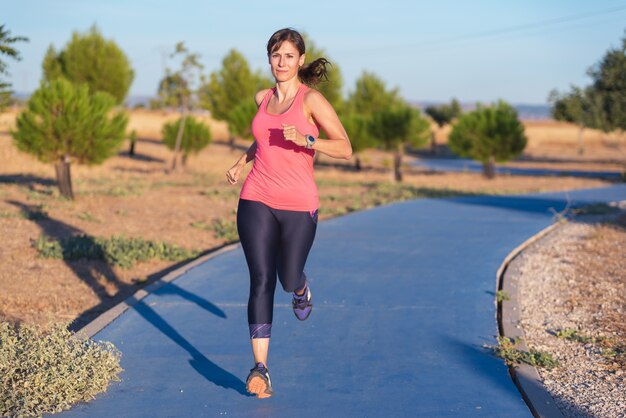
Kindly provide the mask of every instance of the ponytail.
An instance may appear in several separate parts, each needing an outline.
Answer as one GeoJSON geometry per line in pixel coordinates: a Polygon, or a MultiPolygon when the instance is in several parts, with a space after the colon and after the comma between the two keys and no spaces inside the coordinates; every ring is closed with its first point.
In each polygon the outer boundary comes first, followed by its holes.
{"type": "Polygon", "coordinates": [[[298,72],[298,76],[303,83],[309,86],[314,86],[318,84],[323,81],[328,81],[328,70],[327,65],[333,66],[327,59],[323,58],[319,58],[308,64],[301,67],[298,72]]]}

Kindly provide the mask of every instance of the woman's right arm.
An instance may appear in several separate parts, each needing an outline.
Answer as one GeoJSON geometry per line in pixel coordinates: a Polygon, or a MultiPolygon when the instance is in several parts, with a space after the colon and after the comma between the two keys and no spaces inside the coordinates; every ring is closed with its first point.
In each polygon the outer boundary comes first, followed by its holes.
{"type": "Polygon", "coordinates": [[[255,140],[248,149],[226,173],[227,179],[230,184],[236,184],[238,181],[243,170],[248,162],[252,161],[255,157],[256,151],[256,142],[255,140]]]}

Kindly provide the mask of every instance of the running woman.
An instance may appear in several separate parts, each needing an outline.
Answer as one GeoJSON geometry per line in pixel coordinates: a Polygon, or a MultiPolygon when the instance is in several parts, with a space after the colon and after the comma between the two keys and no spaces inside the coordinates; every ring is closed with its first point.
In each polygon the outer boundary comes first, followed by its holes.
{"type": "Polygon", "coordinates": [[[246,382],[248,392],[260,398],[270,397],[273,393],[267,362],[273,315],[274,295],[278,277],[284,290],[293,294],[292,307],[297,320],[305,321],[312,311],[312,294],[304,272],[304,267],[316,233],[319,199],[313,173],[313,159],[316,151],[334,158],[349,159],[353,151],[348,136],[335,111],[321,93],[310,87],[327,78],[327,59],[321,58],[305,65],[305,44],[301,35],[293,29],[287,28],[274,32],[267,44],[268,58],[276,87],[259,91],[255,97],[258,110],[252,122],[252,130],[255,141],[226,174],[230,184],[236,184],[247,163],[254,160],[253,166],[242,187],[237,214],[237,225],[240,239],[250,273],[250,290],[248,304],[248,320],[254,363],[246,382]],[[321,127],[329,138],[318,138],[321,127]]]}

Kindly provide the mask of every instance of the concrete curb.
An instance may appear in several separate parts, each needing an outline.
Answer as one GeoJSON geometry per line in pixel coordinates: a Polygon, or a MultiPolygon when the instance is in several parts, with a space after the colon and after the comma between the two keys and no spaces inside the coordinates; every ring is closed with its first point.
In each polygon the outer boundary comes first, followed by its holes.
{"type": "Polygon", "coordinates": [[[81,328],[75,335],[79,338],[87,339],[92,337],[114,321],[117,317],[152,293],[181,276],[191,269],[213,258],[222,254],[233,250],[241,244],[239,242],[230,244],[204,255],[190,262],[171,272],[147,286],[139,290],[118,304],[109,309],[81,328]]]}
{"type": "MultiPolygon", "coordinates": [[[[562,224],[556,223],[544,229],[527,240],[515,249],[506,257],[497,273],[497,289],[507,293],[510,299],[498,303],[498,324],[501,335],[511,338],[520,339],[518,346],[521,350],[529,351],[525,343],[523,329],[519,325],[520,319],[518,281],[520,275],[518,266],[514,261],[518,255],[530,246],[553,231],[562,224]]],[[[512,378],[518,388],[534,417],[539,418],[564,418],[564,416],[543,384],[536,368],[530,365],[523,364],[508,368],[512,378]]]]}

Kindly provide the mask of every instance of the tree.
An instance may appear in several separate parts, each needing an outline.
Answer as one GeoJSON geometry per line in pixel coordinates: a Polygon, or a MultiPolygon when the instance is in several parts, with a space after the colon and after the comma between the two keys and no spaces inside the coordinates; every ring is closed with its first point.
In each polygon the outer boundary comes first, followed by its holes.
{"type": "MultiPolygon", "coordinates": [[[[13,43],[24,41],[28,42],[28,38],[21,36],[11,36],[11,32],[5,29],[5,25],[0,25],[0,57],[5,55],[19,61],[21,58],[19,51],[12,47],[13,43]]],[[[0,112],[8,104],[12,93],[10,88],[12,84],[4,82],[0,78],[0,112]]],[[[4,61],[0,59],[0,75],[8,75],[7,65],[4,61]]]]}
{"type": "MultiPolygon", "coordinates": [[[[188,116],[185,121],[184,135],[183,135],[179,145],[183,155],[182,162],[184,166],[189,155],[198,153],[208,145],[211,141],[211,133],[208,127],[191,116],[188,116]]],[[[175,122],[167,123],[163,126],[162,131],[165,145],[170,149],[175,149],[177,142],[177,137],[180,130],[180,125],[183,121],[182,117],[175,122]]]]}
{"type": "Polygon", "coordinates": [[[49,47],[42,64],[44,76],[44,80],[52,80],[61,77],[75,83],[84,83],[88,85],[91,92],[102,91],[110,94],[116,99],[116,104],[120,104],[124,101],[134,77],[134,72],[127,57],[114,41],[105,39],[94,24],[89,31],[83,34],[76,32],[72,33],[72,38],[58,54],[53,45],[49,47]]]}
{"type": "Polygon", "coordinates": [[[185,100],[191,101],[192,92],[189,89],[186,80],[183,79],[182,73],[173,73],[167,68],[165,77],[160,81],[157,93],[157,98],[153,103],[153,108],[158,108],[167,107],[179,109],[182,107],[185,100]]]}
{"type": "Polygon", "coordinates": [[[622,131],[626,131],[626,31],[621,47],[609,50],[599,62],[593,67],[588,72],[593,81],[592,86],[593,91],[599,95],[595,99],[602,104],[602,109],[608,125],[608,130],[618,129],[622,131]]]}
{"type": "Polygon", "coordinates": [[[394,180],[398,182],[402,181],[402,170],[401,172],[402,160],[405,145],[409,145],[417,147],[422,145],[428,141],[427,134],[430,129],[430,125],[421,115],[419,110],[403,103],[382,110],[372,115],[372,119],[371,130],[376,139],[381,143],[384,149],[394,152],[394,180]]]}
{"type": "Polygon", "coordinates": [[[33,94],[28,103],[28,108],[19,115],[16,122],[17,130],[11,133],[19,150],[36,156],[41,162],[54,163],[57,180],[61,194],[70,199],[74,198],[71,181],[70,166],[71,162],[90,165],[99,164],[115,154],[124,139],[126,126],[128,122],[127,115],[121,112],[112,114],[112,110],[115,105],[115,98],[101,91],[90,95],[88,85],[76,85],[64,79],[59,79],[43,83],[33,94]]]}
{"type": "Polygon", "coordinates": [[[251,128],[251,123],[257,112],[258,108],[253,98],[248,99],[243,101],[230,112],[227,121],[231,135],[246,139],[253,139],[251,128]]]}
{"type": "MultiPolygon", "coordinates": [[[[315,87],[328,101],[338,113],[341,113],[343,109],[344,103],[342,92],[343,86],[343,77],[339,66],[331,60],[331,64],[328,68],[328,81],[322,81],[315,87]]],[[[323,57],[328,59],[326,52],[318,47],[306,34],[302,34],[306,47],[306,60],[305,65],[319,58],[323,57]]]]}
{"type": "Polygon", "coordinates": [[[175,73],[168,69],[165,77],[160,84],[159,93],[160,100],[167,105],[179,108],[182,114],[181,121],[178,125],[178,130],[173,148],[174,152],[171,168],[172,171],[176,170],[178,157],[183,139],[187,116],[191,112],[195,105],[194,98],[194,94],[197,93],[194,89],[199,73],[203,67],[199,61],[199,55],[194,53],[190,53],[183,42],[178,42],[171,57],[182,56],[181,67],[175,73]]]}
{"type": "Polygon", "coordinates": [[[582,155],[584,151],[583,132],[585,128],[598,129],[605,131],[609,130],[609,124],[603,110],[603,102],[601,94],[590,88],[584,90],[574,86],[569,93],[562,94],[555,90],[550,93],[548,100],[552,105],[551,113],[555,120],[563,121],[573,123],[579,126],[578,143],[578,153],[582,155]]]}
{"type": "Polygon", "coordinates": [[[497,104],[487,107],[479,104],[476,110],[461,116],[455,125],[449,137],[449,145],[452,151],[461,156],[471,158],[482,162],[484,175],[488,178],[495,178],[495,162],[502,162],[507,161],[521,154],[526,145],[527,140],[524,134],[524,128],[518,119],[516,110],[512,106],[500,100],[497,104]]]}
{"type": "Polygon", "coordinates": [[[361,171],[362,167],[360,153],[365,150],[377,146],[371,132],[372,120],[370,116],[363,115],[355,113],[344,113],[340,118],[343,125],[350,139],[355,163],[355,167],[357,171],[361,171]]]}
{"type": "MultiPolygon", "coordinates": [[[[222,61],[222,68],[218,71],[210,73],[208,80],[204,80],[199,90],[199,96],[200,106],[209,110],[215,119],[228,121],[230,113],[242,102],[252,99],[256,92],[264,87],[271,85],[270,81],[258,72],[252,72],[245,57],[235,49],[231,49],[222,61]]],[[[234,148],[234,136],[231,134],[230,143],[234,148]]]]}
{"type": "Polygon", "coordinates": [[[348,105],[349,110],[364,115],[371,115],[380,112],[393,106],[402,103],[402,100],[397,89],[387,90],[384,81],[374,74],[368,72],[364,72],[356,82],[355,90],[349,94],[348,105]]]}
{"type": "MultiPolygon", "coordinates": [[[[425,113],[431,117],[438,126],[440,130],[447,124],[449,124],[463,112],[459,103],[456,99],[452,99],[451,104],[444,104],[436,106],[429,106],[425,109],[425,113]]],[[[437,149],[436,133],[433,131],[431,135],[431,152],[436,155],[437,149]]]]}

